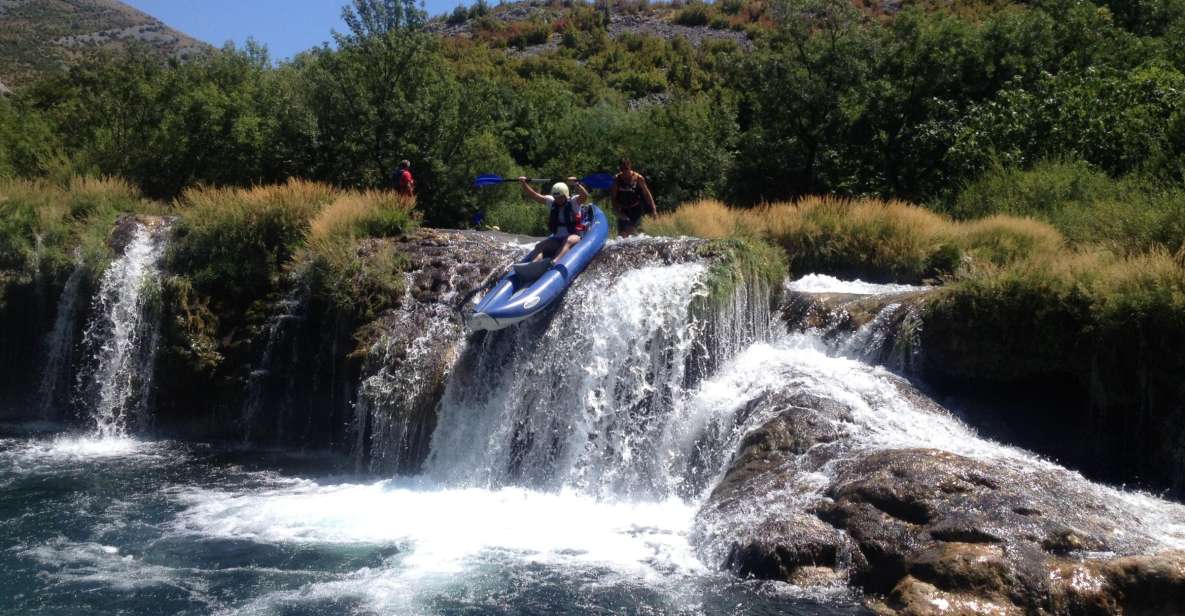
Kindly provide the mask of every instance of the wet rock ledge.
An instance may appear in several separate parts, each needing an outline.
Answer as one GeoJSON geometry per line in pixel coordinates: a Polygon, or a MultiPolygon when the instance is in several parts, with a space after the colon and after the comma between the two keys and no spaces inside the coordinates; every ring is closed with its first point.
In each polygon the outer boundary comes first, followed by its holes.
{"type": "MultiPolygon", "coordinates": [[[[976,614],[1185,614],[1185,552],[1175,551],[1157,536],[1154,517],[1127,500],[1136,498],[1088,483],[1075,473],[1035,460],[965,456],[930,448],[881,448],[858,444],[852,433],[854,407],[789,388],[755,400],[741,413],[773,417],[746,436],[724,477],[700,512],[696,530],[704,544],[721,546],[716,558],[738,575],[810,585],[854,585],[870,594],[869,604],[877,613],[899,615],[976,614]]],[[[901,382],[901,393],[939,419],[947,413],[901,382]]]]}

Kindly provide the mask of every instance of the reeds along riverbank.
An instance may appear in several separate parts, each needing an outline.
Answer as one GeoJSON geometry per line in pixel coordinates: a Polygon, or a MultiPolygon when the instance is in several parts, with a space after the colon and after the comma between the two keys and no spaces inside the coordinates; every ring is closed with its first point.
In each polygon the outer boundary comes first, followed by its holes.
{"type": "Polygon", "coordinates": [[[1143,251],[1118,251],[1109,242],[1069,244],[1053,226],[1030,218],[999,215],[962,222],[908,203],[870,199],[847,200],[829,197],[810,197],[797,202],[772,204],[752,209],[733,209],[711,199],[690,204],[648,223],[650,233],[718,238],[738,236],[765,240],[786,249],[793,273],[828,273],[874,281],[917,282],[926,278],[947,282],[946,301],[986,315],[1009,313],[1008,305],[1029,306],[1017,313],[1027,319],[1064,312],[1047,330],[1075,338],[1145,322],[1149,331],[1185,330],[1185,254],[1159,245],[1143,251]]]}
{"type": "MultiPolygon", "coordinates": [[[[106,241],[116,218],[122,213],[157,213],[161,207],[143,198],[138,190],[122,179],[78,177],[61,184],[40,180],[0,179],[0,282],[65,279],[77,265],[100,266],[107,256],[106,241]]],[[[1,297],[4,285],[0,284],[1,297]]]]}
{"type": "Polygon", "coordinates": [[[770,204],[750,209],[733,209],[713,199],[692,203],[647,224],[649,232],[664,235],[689,235],[713,238],[744,236],[765,240],[786,249],[794,272],[822,272],[874,281],[918,282],[924,279],[958,274],[967,263],[1003,266],[1040,255],[1058,254],[1065,242],[1055,228],[1030,218],[997,216],[969,222],[957,222],[925,208],[898,201],[828,197],[808,197],[795,202],[770,204]]]}

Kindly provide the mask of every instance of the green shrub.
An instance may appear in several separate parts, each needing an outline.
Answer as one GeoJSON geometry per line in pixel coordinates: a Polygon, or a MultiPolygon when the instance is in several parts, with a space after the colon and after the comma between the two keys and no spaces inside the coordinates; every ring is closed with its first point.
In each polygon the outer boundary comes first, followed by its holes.
{"type": "Polygon", "coordinates": [[[676,12],[672,18],[672,21],[677,24],[692,27],[699,27],[708,25],[711,15],[711,10],[704,2],[694,1],[689,3],[684,7],[676,12]]]}
{"type": "Polygon", "coordinates": [[[497,229],[507,233],[540,237],[547,234],[547,213],[546,209],[536,204],[527,202],[520,199],[507,199],[492,206],[487,210],[484,222],[487,227],[497,229]]]}
{"type": "Polygon", "coordinates": [[[408,260],[392,242],[379,240],[367,240],[358,242],[325,241],[310,244],[309,258],[302,272],[309,284],[318,294],[326,299],[340,312],[364,322],[374,319],[382,312],[398,304],[403,297],[408,260]]]}
{"type": "Polygon", "coordinates": [[[284,185],[246,189],[225,189],[199,188],[186,191],[174,205],[180,215],[167,258],[169,270],[189,278],[196,292],[211,299],[215,313],[242,315],[280,288],[282,269],[303,244],[313,217],[335,197],[334,191],[329,186],[294,180],[284,185]]]}
{"type": "Polygon", "coordinates": [[[708,24],[711,28],[719,30],[729,30],[732,26],[732,22],[725,15],[715,14],[711,16],[708,24]]]}
{"type": "Polygon", "coordinates": [[[722,12],[728,15],[738,15],[745,6],[745,0],[719,0],[717,5],[722,12]]]}
{"type": "Polygon", "coordinates": [[[1028,170],[1012,167],[995,166],[961,190],[950,207],[950,214],[959,219],[983,218],[995,214],[1048,217],[1067,207],[1080,203],[1090,204],[1102,200],[1121,197],[1120,186],[1106,175],[1082,161],[1045,161],[1028,170]]]}
{"type": "Polygon", "coordinates": [[[629,70],[611,75],[607,81],[613,87],[634,98],[640,98],[650,94],[664,92],[667,88],[667,81],[665,73],[656,69],[652,69],[645,71],[637,71],[629,70]]]}
{"type": "Polygon", "coordinates": [[[729,239],[710,242],[700,250],[701,254],[708,257],[716,257],[720,260],[710,270],[706,279],[708,288],[708,297],[710,301],[721,302],[728,301],[741,285],[763,286],[777,293],[789,272],[786,253],[778,247],[764,241],[752,239],[729,239]]]}
{"type": "Polygon", "coordinates": [[[365,321],[375,318],[379,313],[397,304],[402,296],[407,260],[389,239],[406,234],[417,226],[418,220],[414,215],[415,200],[390,192],[378,191],[343,191],[312,220],[305,248],[297,258],[294,266],[303,274],[315,293],[324,298],[339,312],[365,321]]]}
{"type": "Polygon", "coordinates": [[[1185,242],[1185,189],[1139,175],[1114,179],[1082,162],[1042,162],[1028,170],[996,167],[965,187],[952,202],[951,211],[958,218],[973,218],[999,214],[1036,217],[1057,227],[1072,245],[1103,244],[1116,252],[1135,254],[1161,248],[1175,253],[1185,242]]]}
{"type": "MultiPolygon", "coordinates": [[[[174,204],[179,215],[166,261],[172,275],[165,292],[170,314],[179,315],[169,334],[189,345],[178,354],[197,371],[213,371],[227,357],[247,351],[261,325],[274,310],[275,301],[298,279],[318,298],[325,301],[340,314],[368,320],[400,300],[406,263],[393,238],[409,232],[418,225],[414,200],[388,191],[349,191],[295,179],[283,185],[242,189],[197,188],[186,191],[174,204]]],[[[241,366],[241,354],[228,364],[241,366]]]]}
{"type": "Polygon", "coordinates": [[[462,5],[458,5],[449,15],[446,20],[447,25],[459,25],[465,23],[471,18],[470,11],[462,5]]]}

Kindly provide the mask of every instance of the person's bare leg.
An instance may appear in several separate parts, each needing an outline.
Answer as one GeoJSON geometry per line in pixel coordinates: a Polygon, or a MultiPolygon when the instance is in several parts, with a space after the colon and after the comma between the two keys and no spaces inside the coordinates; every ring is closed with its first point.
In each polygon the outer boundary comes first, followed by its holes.
{"type": "Polygon", "coordinates": [[[581,240],[580,235],[573,234],[569,235],[563,246],[556,257],[557,260],[561,258],[574,246],[581,240]]]}

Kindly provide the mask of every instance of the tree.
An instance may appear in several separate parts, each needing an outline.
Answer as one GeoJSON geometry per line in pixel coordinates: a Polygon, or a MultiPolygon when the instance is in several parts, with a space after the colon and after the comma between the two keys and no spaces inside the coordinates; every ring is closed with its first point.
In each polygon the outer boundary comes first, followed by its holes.
{"type": "Polygon", "coordinates": [[[832,189],[835,180],[833,166],[850,158],[849,133],[859,109],[857,90],[867,80],[875,51],[874,26],[845,0],[786,0],[778,6],[779,27],[771,44],[742,61],[738,86],[745,96],[742,121],[747,133],[738,161],[734,196],[746,202],[785,198],[832,189]]]}
{"type": "Polygon", "coordinates": [[[348,34],[333,33],[339,45],[345,46],[359,43],[372,39],[384,37],[394,32],[420,29],[426,21],[426,12],[416,4],[414,0],[353,0],[351,4],[342,8],[342,18],[349,30],[348,34]]]}

